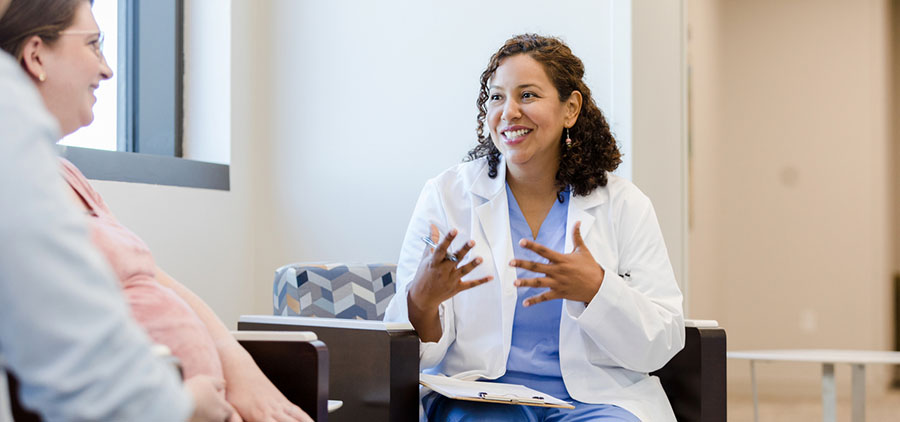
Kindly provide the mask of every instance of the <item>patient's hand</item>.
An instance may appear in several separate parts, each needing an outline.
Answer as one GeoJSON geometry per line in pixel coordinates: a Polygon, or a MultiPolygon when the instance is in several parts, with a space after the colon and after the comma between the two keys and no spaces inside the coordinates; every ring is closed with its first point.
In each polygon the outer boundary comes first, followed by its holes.
{"type": "Polygon", "coordinates": [[[204,375],[199,375],[186,380],[183,387],[192,397],[194,401],[194,411],[190,419],[191,422],[219,422],[231,417],[233,414],[233,408],[222,398],[222,391],[225,387],[225,381],[204,375]]]}
{"type": "Polygon", "coordinates": [[[249,355],[241,347],[240,359],[233,359],[223,360],[226,382],[226,399],[237,411],[246,422],[267,422],[271,421],[284,422],[314,422],[311,418],[297,406],[290,402],[268,379],[261,371],[249,355]]]}

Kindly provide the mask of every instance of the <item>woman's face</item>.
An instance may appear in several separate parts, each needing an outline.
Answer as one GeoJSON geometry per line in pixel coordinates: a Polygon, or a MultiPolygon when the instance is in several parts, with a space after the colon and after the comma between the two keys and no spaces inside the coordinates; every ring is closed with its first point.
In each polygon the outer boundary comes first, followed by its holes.
{"type": "MultiPolygon", "coordinates": [[[[100,31],[93,15],[88,1],[83,1],[78,6],[72,25],[61,32],[56,42],[52,44],[43,43],[39,48],[41,71],[46,79],[37,83],[48,110],[58,119],[63,136],[93,122],[92,108],[96,100],[94,93],[101,81],[111,78],[113,74],[100,50],[100,31]]],[[[32,70],[33,77],[39,80],[40,74],[34,75],[32,70]]]]}
{"type": "Polygon", "coordinates": [[[527,54],[519,54],[504,59],[496,70],[489,83],[489,96],[487,104],[487,121],[493,143],[504,156],[509,167],[532,168],[555,172],[559,161],[559,143],[563,129],[574,124],[578,109],[571,98],[565,101],[560,101],[558,92],[546,73],[542,65],[527,54]]]}

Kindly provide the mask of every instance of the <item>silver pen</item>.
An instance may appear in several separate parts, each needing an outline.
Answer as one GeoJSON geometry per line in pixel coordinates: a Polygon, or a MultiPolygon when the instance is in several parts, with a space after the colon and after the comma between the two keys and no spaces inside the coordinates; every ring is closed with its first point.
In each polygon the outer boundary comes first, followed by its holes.
{"type": "MultiPolygon", "coordinates": [[[[427,236],[423,236],[422,239],[427,245],[433,248],[437,248],[438,245],[429,237],[427,236]]],[[[458,262],[458,258],[453,254],[447,253],[446,258],[453,262],[458,262]]]]}

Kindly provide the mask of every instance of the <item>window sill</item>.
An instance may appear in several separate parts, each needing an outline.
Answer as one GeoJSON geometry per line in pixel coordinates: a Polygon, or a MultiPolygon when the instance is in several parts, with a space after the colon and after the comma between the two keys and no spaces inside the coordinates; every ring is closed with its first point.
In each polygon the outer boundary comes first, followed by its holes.
{"type": "Polygon", "coordinates": [[[59,146],[59,153],[78,167],[87,178],[91,179],[199,188],[221,190],[230,190],[229,165],[203,162],[173,157],[125,152],[100,150],[68,146],[59,146]]]}

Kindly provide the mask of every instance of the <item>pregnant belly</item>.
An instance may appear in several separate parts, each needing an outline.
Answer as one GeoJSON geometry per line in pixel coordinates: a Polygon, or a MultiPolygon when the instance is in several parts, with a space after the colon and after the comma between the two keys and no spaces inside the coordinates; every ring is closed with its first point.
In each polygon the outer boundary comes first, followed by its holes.
{"type": "Polygon", "coordinates": [[[170,289],[152,280],[126,282],[123,291],[134,317],[155,343],[166,345],[181,362],[185,379],[202,374],[222,378],[223,374],[220,360],[211,336],[203,323],[189,305],[170,289]]]}

